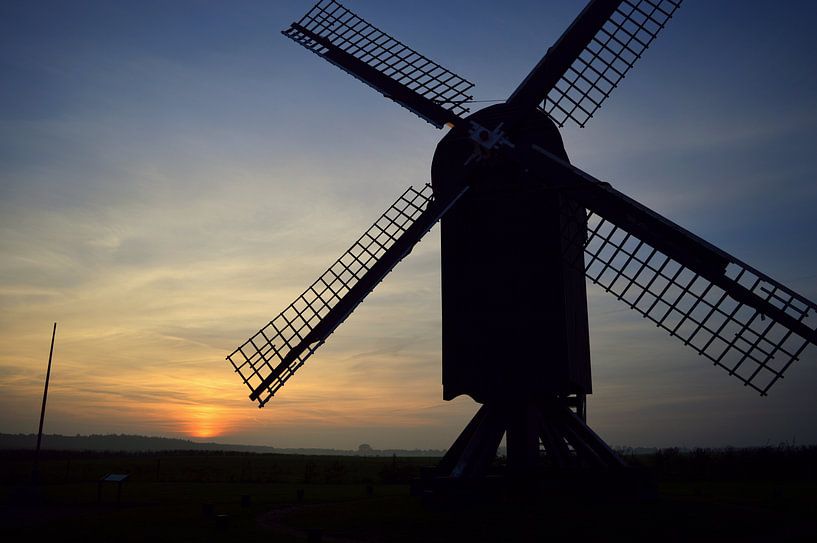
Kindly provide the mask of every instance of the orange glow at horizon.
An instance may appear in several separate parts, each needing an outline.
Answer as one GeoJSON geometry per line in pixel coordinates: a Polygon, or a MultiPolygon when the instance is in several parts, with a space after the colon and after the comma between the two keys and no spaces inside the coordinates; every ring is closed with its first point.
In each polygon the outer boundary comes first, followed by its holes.
{"type": "Polygon", "coordinates": [[[226,420],[223,413],[216,407],[210,405],[206,406],[199,406],[192,408],[184,432],[192,437],[199,438],[210,438],[219,436],[224,432],[226,420]]]}
{"type": "Polygon", "coordinates": [[[227,425],[226,414],[220,409],[213,405],[198,405],[188,409],[186,415],[182,428],[184,433],[192,437],[203,438],[217,437],[224,433],[225,428],[227,425]]]}

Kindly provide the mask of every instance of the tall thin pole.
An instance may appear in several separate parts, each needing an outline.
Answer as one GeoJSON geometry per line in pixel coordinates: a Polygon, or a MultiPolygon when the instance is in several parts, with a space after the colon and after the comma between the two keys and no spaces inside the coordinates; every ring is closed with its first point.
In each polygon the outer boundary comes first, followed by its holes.
{"type": "Polygon", "coordinates": [[[38,478],[38,466],[41,444],[44,420],[49,382],[51,369],[55,338],[57,323],[55,322],[53,326],[51,344],[50,349],[46,376],[43,396],[39,424],[37,443],[36,447],[33,477],[36,483],[38,478]]]}

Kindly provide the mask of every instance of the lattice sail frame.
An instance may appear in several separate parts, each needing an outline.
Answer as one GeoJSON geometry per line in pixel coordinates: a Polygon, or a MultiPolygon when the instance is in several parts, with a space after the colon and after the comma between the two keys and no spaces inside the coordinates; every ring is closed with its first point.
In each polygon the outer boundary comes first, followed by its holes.
{"type": "MultiPolygon", "coordinates": [[[[321,37],[395,81],[421,96],[439,105],[460,118],[470,111],[465,104],[474,98],[468,93],[475,85],[445,68],[380,30],[334,0],[320,0],[297,24],[321,37]]],[[[284,35],[320,56],[324,56],[326,48],[293,26],[283,31],[284,35]]],[[[371,86],[370,82],[339,66],[353,76],[371,86]]],[[[435,123],[432,119],[425,118],[430,122],[435,123]]],[[[383,90],[374,87],[379,93],[383,90]]]]}
{"type": "MultiPolygon", "coordinates": [[[[283,360],[287,353],[297,345],[349,291],[371,267],[420,216],[433,200],[433,190],[428,184],[418,190],[410,186],[347,251],[324,273],[282,312],[232,353],[227,358],[248,388],[253,392],[268,377],[283,360]]],[[[325,337],[305,349],[291,366],[285,367],[258,398],[259,407],[263,407],[286,382],[325,341],[325,337]]]]}
{"type": "MultiPolygon", "coordinates": [[[[584,262],[574,260],[571,264],[585,269],[587,278],[702,355],[763,395],[778,381],[793,362],[798,360],[809,341],[794,333],[790,329],[752,307],[736,300],[718,286],[593,212],[587,211],[588,225],[584,239],[578,238],[576,233],[584,230],[576,225],[564,226],[562,234],[569,244],[584,244],[584,262]]],[[[813,330],[817,330],[817,306],[808,300],[740,261],[731,257],[725,273],[728,277],[813,330]]]]}
{"type": "Polygon", "coordinates": [[[681,4],[683,0],[624,0],[550,91],[543,105],[544,111],[562,128],[568,119],[583,128],[658,35],[681,4]]]}

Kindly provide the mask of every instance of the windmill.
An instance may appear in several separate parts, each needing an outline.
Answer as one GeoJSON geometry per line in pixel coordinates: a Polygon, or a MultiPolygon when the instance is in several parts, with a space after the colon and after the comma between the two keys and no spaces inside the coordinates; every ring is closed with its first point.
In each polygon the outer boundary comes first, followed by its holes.
{"type": "Polygon", "coordinates": [[[262,408],[438,220],[441,224],[443,397],[447,400],[466,394],[482,405],[442,459],[438,470],[443,477],[462,479],[484,476],[502,438],[506,435],[508,471],[522,477],[534,470],[542,448],[555,466],[618,467],[623,461],[586,425],[586,396],[592,392],[586,286],[588,279],[763,396],[811,344],[817,344],[816,304],[570,164],[558,129],[569,122],[584,127],[680,7],[681,0],[591,0],[506,101],[469,113],[473,84],[384,33],[334,0],[322,0],[282,33],[435,126],[451,128],[436,146],[429,185],[408,188],[339,259],[288,307],[226,358],[262,408]]]}

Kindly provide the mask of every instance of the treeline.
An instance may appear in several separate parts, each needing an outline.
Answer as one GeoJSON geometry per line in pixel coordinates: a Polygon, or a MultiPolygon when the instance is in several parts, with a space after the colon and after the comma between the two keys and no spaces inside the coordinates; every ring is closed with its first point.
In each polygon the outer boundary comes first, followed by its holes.
{"type": "MultiPolygon", "coordinates": [[[[103,435],[97,434],[68,436],[56,434],[44,434],[41,447],[46,450],[87,451],[138,452],[184,450],[196,450],[207,451],[228,450],[244,452],[259,452],[264,453],[275,452],[272,447],[195,442],[183,439],[121,434],[111,434],[103,435]]],[[[0,449],[11,450],[27,450],[36,448],[36,434],[0,434],[0,449]]]]}
{"type": "MultiPolygon", "coordinates": [[[[430,449],[426,450],[376,449],[362,446],[356,450],[343,450],[323,448],[277,448],[273,447],[209,442],[203,443],[183,439],[121,434],[64,436],[57,434],[44,434],[42,445],[43,450],[79,451],[142,452],[177,451],[231,451],[249,453],[264,453],[339,456],[365,456],[438,457],[443,455],[446,451],[430,449]]],[[[0,434],[0,450],[33,450],[36,446],[36,434],[0,434]]]]}
{"type": "MultiPolygon", "coordinates": [[[[424,469],[434,467],[439,458],[424,457],[344,456],[286,454],[264,454],[229,451],[201,451],[119,452],[48,450],[41,455],[39,464],[40,480],[46,483],[87,483],[96,482],[107,473],[128,473],[130,482],[192,483],[196,482],[316,484],[335,483],[407,483],[424,469]]],[[[30,481],[33,465],[32,451],[16,450],[0,450],[0,484],[15,484],[30,481]]]]}

